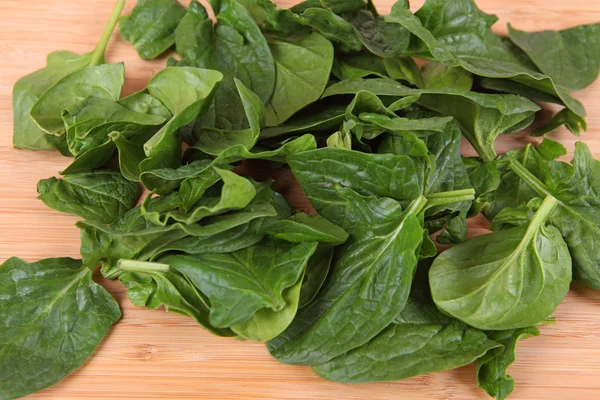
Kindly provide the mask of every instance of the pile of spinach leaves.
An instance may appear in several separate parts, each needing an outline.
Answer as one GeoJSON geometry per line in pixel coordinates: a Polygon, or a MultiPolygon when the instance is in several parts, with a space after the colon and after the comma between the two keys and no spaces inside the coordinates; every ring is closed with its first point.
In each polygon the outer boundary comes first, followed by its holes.
{"type": "Polygon", "coordinates": [[[269,0],[209,0],[217,23],[197,0],[186,8],[174,0],[139,0],[131,14],[120,18],[125,0],[119,0],[95,49],[90,54],[50,53],[47,66],[17,81],[13,91],[14,147],[33,150],[56,150],[72,159],[58,177],[40,180],[38,197],[52,209],[80,216],[81,260],[55,258],[30,263],[14,257],[0,265],[0,399],[16,398],[50,386],[74,371],[86,360],[121,314],[115,299],[92,278],[97,267],[105,279],[119,279],[135,306],[164,309],[190,317],[213,334],[266,342],[271,355],[282,362],[309,365],[322,378],[348,383],[392,381],[476,362],[478,385],[496,399],[505,399],[514,389],[514,380],[506,374],[519,339],[540,334],[536,326],[552,322],[552,313],[568,292],[572,278],[600,291],[600,260],[595,250],[600,238],[600,165],[583,142],[577,144],[572,164],[556,160],[567,151],[551,139],[497,157],[493,143],[499,135],[518,132],[532,125],[542,102],[565,107],[532,135],[544,135],[564,125],[576,135],[586,128],[584,107],[570,92],[583,89],[597,78],[600,67],[600,23],[560,31],[524,32],[510,26],[508,38],[495,35],[491,29],[498,17],[481,12],[472,0],[429,0],[413,14],[406,0],[397,1],[388,17],[379,15],[373,3],[366,0],[307,0],[289,9],[279,9],[269,0]],[[123,97],[124,64],[106,64],[103,53],[118,22],[122,36],[134,45],[142,59],[154,59],[174,48],[175,54],[142,91],[123,97]],[[270,178],[282,169],[290,169],[313,208],[309,214],[292,209],[270,178]],[[483,213],[491,222],[492,233],[468,240],[467,218],[483,213]],[[478,158],[461,158],[460,148],[463,137],[477,150],[478,158]],[[440,254],[432,238],[452,247],[440,254]],[[143,186],[151,192],[139,201],[143,186]],[[421,66],[412,57],[427,60],[421,66]]]}

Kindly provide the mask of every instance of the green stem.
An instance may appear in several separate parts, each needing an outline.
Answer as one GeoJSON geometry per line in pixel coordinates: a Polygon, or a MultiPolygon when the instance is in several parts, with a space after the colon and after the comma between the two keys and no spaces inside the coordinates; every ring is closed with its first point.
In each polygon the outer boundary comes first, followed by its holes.
{"type": "Polygon", "coordinates": [[[105,51],[109,41],[121,15],[125,5],[125,0],[118,0],[106,25],[102,35],[97,45],[92,54],[92,57],[90,63],[91,66],[95,66],[104,63],[104,57],[105,51]]]}
{"type": "Polygon", "coordinates": [[[524,247],[528,245],[540,228],[546,221],[552,212],[558,204],[558,200],[549,194],[544,200],[534,215],[529,224],[526,232],[515,251],[513,252],[513,256],[520,254],[524,247]]]}
{"type": "Polygon", "coordinates": [[[425,207],[428,203],[427,199],[426,197],[421,195],[417,199],[413,200],[405,211],[408,214],[417,214],[421,212],[425,207]]]}
{"type": "Polygon", "coordinates": [[[452,191],[430,194],[426,195],[427,201],[427,208],[431,208],[437,206],[455,203],[460,202],[471,201],[475,200],[475,189],[463,189],[461,190],[452,191]]]}
{"type": "Polygon", "coordinates": [[[509,166],[514,173],[525,182],[535,190],[539,195],[544,196],[550,196],[552,195],[546,186],[524,166],[520,162],[516,160],[510,160],[509,166]]]}
{"type": "Polygon", "coordinates": [[[156,272],[168,272],[170,269],[170,265],[166,264],[133,260],[122,259],[118,261],[118,267],[120,271],[135,272],[143,272],[147,273],[156,272]]]}

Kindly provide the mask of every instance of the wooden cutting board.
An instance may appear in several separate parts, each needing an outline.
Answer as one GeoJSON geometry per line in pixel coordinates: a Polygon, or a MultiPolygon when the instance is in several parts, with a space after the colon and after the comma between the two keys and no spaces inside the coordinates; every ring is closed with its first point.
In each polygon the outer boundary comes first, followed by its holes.
{"type": "MultiPolygon", "coordinates": [[[[264,345],[214,337],[195,325],[192,320],[158,310],[154,311],[132,307],[119,283],[101,281],[116,297],[123,309],[123,318],[111,331],[88,362],[79,370],[58,385],[29,397],[33,399],[142,399],[157,398],[186,399],[458,399],[462,400],[487,398],[476,386],[473,366],[469,366],[453,371],[426,375],[400,382],[360,385],[343,385],[324,381],[315,376],[308,367],[279,364],[270,357],[264,345]]],[[[77,218],[51,211],[36,198],[36,182],[55,174],[69,164],[69,160],[51,152],[31,152],[12,149],[11,90],[18,78],[43,66],[48,52],[55,50],[69,50],[79,53],[91,52],[113,6],[114,0],[81,1],[73,0],[1,0],[0,5],[0,184],[0,263],[14,254],[30,261],[48,257],[79,256],[79,233],[74,224],[77,218]]],[[[541,327],[542,337],[526,340],[519,345],[517,361],[510,370],[518,385],[512,399],[600,399],[600,294],[574,283],[572,291],[556,312],[557,324],[541,327]]],[[[545,0],[479,0],[478,4],[484,11],[499,15],[498,32],[505,32],[506,21],[523,30],[562,29],[575,25],[600,21],[600,0],[549,1],[545,0]]],[[[165,58],[151,62],[142,61],[125,41],[115,33],[107,54],[108,62],[125,61],[127,72],[125,95],[144,87],[149,79],[165,66],[165,58]]],[[[589,129],[582,139],[590,146],[596,158],[600,158],[600,81],[577,95],[587,108],[589,129]]],[[[498,146],[500,153],[536,141],[523,133],[502,138],[498,146]]],[[[572,151],[576,137],[562,129],[550,135],[572,151]]],[[[487,232],[487,225],[481,217],[471,221],[471,236],[487,232]]],[[[288,192],[289,197],[299,208],[307,205],[292,187],[288,192]]],[[[388,13],[394,0],[375,0],[381,13],[388,13]]],[[[472,150],[465,143],[464,154],[473,155],[472,150]]],[[[282,6],[290,6],[294,1],[277,1],[282,6]]],[[[415,9],[422,4],[422,0],[412,2],[415,9]]],[[[126,10],[133,8],[135,1],[130,0],[126,10]]]]}

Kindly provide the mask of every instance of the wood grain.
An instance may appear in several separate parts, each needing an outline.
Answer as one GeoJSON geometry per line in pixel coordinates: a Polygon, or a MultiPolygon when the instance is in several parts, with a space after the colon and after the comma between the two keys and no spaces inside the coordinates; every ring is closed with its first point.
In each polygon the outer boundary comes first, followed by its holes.
{"type": "MultiPolygon", "coordinates": [[[[28,398],[33,399],[288,399],[478,399],[487,397],[476,387],[473,366],[420,377],[400,382],[349,386],[323,381],[312,374],[309,368],[279,364],[270,357],[263,345],[213,337],[195,325],[191,320],[163,312],[135,308],[128,302],[119,283],[102,281],[118,300],[123,310],[123,320],[117,324],[84,367],[62,382],[28,398]]],[[[37,180],[54,175],[68,164],[68,160],[52,152],[27,152],[13,149],[11,145],[12,128],[11,97],[12,86],[19,77],[43,66],[48,51],[64,49],[82,53],[92,50],[115,0],[78,1],[74,0],[48,0],[44,1],[2,0],[0,4],[0,51],[3,55],[0,73],[0,262],[15,254],[29,260],[60,256],[78,257],[79,233],[73,224],[77,219],[47,209],[36,197],[37,180]]],[[[572,291],[556,312],[557,325],[541,327],[542,337],[527,340],[519,346],[518,360],[510,370],[518,384],[512,399],[600,399],[600,294],[575,283],[572,291]]],[[[523,30],[560,29],[579,24],[600,21],[600,0],[547,1],[543,0],[478,0],[483,11],[499,15],[498,31],[503,33],[507,20],[523,30]]],[[[151,77],[165,65],[165,58],[152,62],[143,62],[125,41],[115,34],[109,47],[108,62],[124,61],[127,68],[126,95],[142,88],[151,77]]],[[[583,138],[591,147],[596,156],[600,158],[600,81],[578,95],[588,110],[589,131],[583,138]]],[[[517,148],[532,140],[522,133],[502,138],[498,146],[499,151],[517,148]]],[[[563,129],[551,135],[572,150],[576,138],[563,129]]],[[[487,230],[485,221],[479,218],[471,222],[471,236],[487,230]]],[[[375,2],[383,14],[388,12],[394,0],[380,0],[375,2]]],[[[294,194],[298,190],[292,188],[289,193],[300,207],[306,207],[294,194]]],[[[295,2],[282,0],[277,3],[287,7],[295,2]]],[[[464,154],[473,154],[465,143],[464,154]]],[[[414,1],[412,7],[419,7],[423,1],[414,1]]],[[[135,4],[130,0],[128,10],[135,4]]]]}

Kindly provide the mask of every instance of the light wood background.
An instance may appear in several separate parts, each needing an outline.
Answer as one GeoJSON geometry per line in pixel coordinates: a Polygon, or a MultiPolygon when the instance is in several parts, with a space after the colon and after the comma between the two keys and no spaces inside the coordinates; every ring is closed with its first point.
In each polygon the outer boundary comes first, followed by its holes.
{"type": "MultiPolygon", "coordinates": [[[[452,371],[427,375],[400,382],[348,386],[320,380],[306,367],[280,364],[271,358],[263,345],[213,337],[185,317],[132,307],[119,283],[102,281],[123,308],[123,318],[111,331],[88,362],[79,370],[62,382],[28,398],[35,399],[137,399],[160,398],[183,399],[449,399],[463,400],[487,398],[476,386],[473,366],[469,366],[452,371]]],[[[74,224],[77,218],[51,211],[36,196],[36,182],[55,174],[69,164],[69,160],[51,152],[32,152],[12,149],[12,128],[11,97],[12,86],[18,78],[45,65],[46,53],[55,50],[69,50],[79,53],[91,52],[113,6],[114,0],[81,1],[74,0],[0,0],[0,219],[0,262],[15,254],[29,261],[60,256],[79,257],[79,233],[74,224]]],[[[573,283],[572,291],[556,312],[557,325],[541,327],[542,336],[520,343],[517,360],[510,372],[518,383],[512,399],[600,399],[600,294],[573,283]]],[[[499,15],[498,32],[505,32],[507,21],[524,30],[561,29],[578,24],[600,22],[600,0],[549,1],[545,0],[478,0],[483,11],[499,15]]],[[[152,76],[164,67],[165,58],[150,63],[142,61],[124,40],[115,33],[107,54],[108,62],[124,61],[127,69],[125,95],[141,89],[152,76]]],[[[590,145],[596,156],[600,159],[600,80],[595,85],[578,94],[588,111],[589,130],[582,139],[590,145]]],[[[502,138],[498,147],[500,151],[521,147],[530,140],[525,133],[502,138]]],[[[576,138],[564,129],[550,136],[565,144],[571,152],[576,138]]],[[[488,228],[481,218],[471,221],[471,235],[483,233],[488,228]]],[[[394,0],[377,0],[381,14],[388,12],[394,0]]],[[[295,1],[280,0],[280,6],[290,6],[295,1]]],[[[415,9],[422,4],[422,0],[412,2],[415,9]]],[[[135,1],[130,0],[126,10],[133,8],[135,1]]],[[[297,191],[293,188],[289,192],[294,199],[297,191]]],[[[466,144],[463,152],[472,154],[466,144]]]]}

